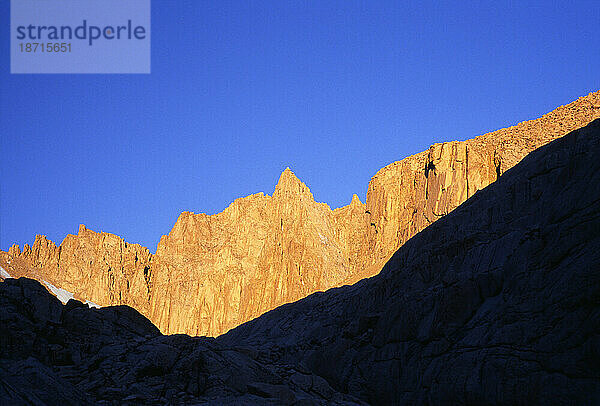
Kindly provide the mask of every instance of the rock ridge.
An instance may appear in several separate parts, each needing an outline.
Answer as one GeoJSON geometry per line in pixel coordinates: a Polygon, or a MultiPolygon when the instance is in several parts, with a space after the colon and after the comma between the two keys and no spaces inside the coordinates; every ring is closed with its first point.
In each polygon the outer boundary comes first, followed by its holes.
{"type": "Polygon", "coordinates": [[[313,293],[376,275],[394,252],[413,236],[450,212],[500,177],[532,151],[600,117],[600,90],[558,108],[540,118],[463,141],[453,141],[433,144],[429,149],[382,168],[370,180],[365,204],[355,194],[349,205],[331,211],[327,204],[316,202],[308,187],[287,167],[282,173],[272,196],[260,193],[237,199],[221,212],[213,215],[182,212],[169,234],[161,238],[154,255],[138,244],[130,244],[112,234],[92,232],[81,225],[77,235],[68,235],[59,247],[42,236],[37,236],[33,246],[12,246],[8,253],[0,253],[0,264],[12,275],[41,278],[102,306],[124,304],[134,307],[166,333],[181,333],[216,336],[282,304],[292,302],[313,293]]]}
{"type": "Polygon", "coordinates": [[[314,405],[513,404],[598,404],[600,400],[600,361],[597,350],[600,336],[600,211],[600,118],[588,125],[537,149],[483,190],[412,238],[396,251],[379,274],[355,284],[312,294],[296,302],[281,306],[216,338],[164,335],[146,318],[127,305],[93,309],[74,299],[63,306],[35,280],[23,278],[0,282],[0,404],[143,404],[314,405]]]}
{"type": "Polygon", "coordinates": [[[488,187],[480,191],[458,208],[413,237],[397,251],[379,274],[352,285],[314,294],[297,302],[280,307],[234,329],[216,340],[222,344],[247,346],[260,353],[276,354],[271,365],[300,364],[326,379],[334,389],[350,393],[371,404],[396,405],[430,404],[443,405],[470,404],[598,404],[600,400],[600,361],[596,350],[600,333],[600,267],[600,160],[600,118],[586,126],[537,149],[488,187]]]}

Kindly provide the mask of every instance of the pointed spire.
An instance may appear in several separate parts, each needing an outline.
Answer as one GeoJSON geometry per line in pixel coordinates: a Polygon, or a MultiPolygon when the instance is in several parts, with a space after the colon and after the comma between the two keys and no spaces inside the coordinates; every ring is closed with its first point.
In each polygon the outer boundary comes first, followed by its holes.
{"type": "Polygon", "coordinates": [[[18,244],[13,244],[9,249],[8,254],[14,257],[16,257],[20,256],[21,253],[20,248],[18,244]]]}
{"type": "Polygon", "coordinates": [[[42,235],[38,234],[35,238],[34,242],[31,247],[32,251],[36,251],[37,252],[41,249],[45,249],[49,247],[53,248],[57,248],[53,241],[49,240],[46,235],[42,235]]]}
{"type": "Polygon", "coordinates": [[[312,195],[309,189],[294,173],[288,166],[282,173],[277,184],[275,188],[274,196],[279,195],[285,194],[306,195],[310,195],[312,198],[312,195]]]}
{"type": "Polygon", "coordinates": [[[79,227],[78,234],[82,234],[83,233],[87,230],[85,225],[84,224],[80,224],[79,227]]]}
{"type": "Polygon", "coordinates": [[[284,184],[286,184],[290,182],[295,183],[301,183],[301,182],[294,173],[289,167],[285,167],[287,168],[281,173],[278,183],[278,186],[284,184]]]}
{"type": "Polygon", "coordinates": [[[362,205],[362,203],[359,198],[357,194],[353,194],[353,196],[350,205],[352,207],[354,207],[362,205]]]}

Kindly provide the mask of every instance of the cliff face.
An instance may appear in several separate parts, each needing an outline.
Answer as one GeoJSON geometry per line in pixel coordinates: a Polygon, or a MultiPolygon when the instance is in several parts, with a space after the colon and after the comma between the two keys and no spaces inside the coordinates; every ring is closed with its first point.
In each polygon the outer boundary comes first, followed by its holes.
{"type": "Polygon", "coordinates": [[[0,285],[0,404],[20,405],[143,404],[294,405],[463,405],[600,404],[600,271],[600,211],[600,119],[535,151],[491,185],[405,243],[376,276],[354,284],[316,294],[274,310],[236,328],[217,338],[161,335],[158,329],[131,307],[119,306],[94,309],[72,299],[64,306],[39,283],[29,279],[8,279],[0,285]]]}
{"type": "Polygon", "coordinates": [[[17,245],[11,247],[8,254],[4,253],[0,256],[0,264],[12,277],[27,276],[47,281],[74,294],[78,298],[91,300],[102,306],[114,304],[129,304],[144,313],[148,310],[151,254],[148,249],[136,244],[129,244],[117,236],[107,233],[97,233],[87,229],[82,224],[77,235],[68,235],[58,247],[44,236],[38,235],[32,246],[25,244],[22,253],[17,245]]]}
{"type": "Polygon", "coordinates": [[[499,176],[512,167],[532,151],[549,142],[581,127],[600,117],[600,90],[559,108],[535,120],[527,121],[462,142],[452,141],[432,145],[428,150],[383,167],[370,181],[367,193],[366,207],[370,215],[370,227],[368,236],[369,260],[381,265],[405,242],[430,224],[453,210],[477,192],[496,180],[499,176]]]}
{"type": "Polygon", "coordinates": [[[32,247],[25,246],[22,252],[16,247],[0,256],[0,263],[11,275],[41,277],[99,305],[129,304],[148,317],[165,333],[217,335],[282,304],[302,298],[313,292],[350,283],[376,274],[394,251],[422,229],[453,210],[474,194],[494,181],[531,151],[600,117],[600,90],[560,108],[537,119],[461,142],[455,141],[432,145],[428,150],[382,168],[369,182],[366,204],[361,203],[355,195],[349,205],[332,211],[326,204],[315,202],[309,189],[288,169],[283,172],[272,196],[257,194],[236,200],[221,213],[213,215],[182,213],[170,233],[161,239],[154,256],[138,244],[128,244],[118,237],[107,233],[97,233],[81,228],[77,236],[68,236],[58,248],[44,237],[37,237],[32,247]]]}
{"type": "Polygon", "coordinates": [[[161,293],[152,296],[149,317],[164,331],[197,334],[218,334],[284,303],[296,300],[316,291],[339,285],[352,273],[351,254],[356,235],[363,229],[366,221],[364,205],[355,197],[350,205],[334,212],[325,204],[315,202],[309,190],[288,168],[282,174],[272,197],[259,194],[236,200],[224,212],[211,216],[201,214],[183,213],[168,236],[162,237],[153,260],[153,290],[161,293]]]}
{"type": "Polygon", "coordinates": [[[412,238],[397,250],[378,275],[355,284],[308,297],[277,309],[234,329],[215,341],[230,346],[244,346],[271,357],[267,362],[275,367],[286,365],[302,365],[309,371],[325,378],[334,389],[357,396],[372,405],[471,405],[600,404],[600,300],[600,159],[600,119],[533,152],[493,184],[412,238]]]}

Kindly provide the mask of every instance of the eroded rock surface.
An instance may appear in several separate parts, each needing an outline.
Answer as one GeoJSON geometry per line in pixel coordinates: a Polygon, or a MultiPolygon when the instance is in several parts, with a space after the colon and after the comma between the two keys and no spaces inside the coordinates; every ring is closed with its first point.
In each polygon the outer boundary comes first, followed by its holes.
{"type": "Polygon", "coordinates": [[[26,243],[22,251],[14,244],[7,254],[0,255],[0,265],[15,277],[24,276],[47,281],[74,294],[78,298],[90,300],[101,305],[127,304],[144,313],[147,313],[149,298],[150,266],[151,255],[148,249],[137,244],[129,244],[119,237],[109,233],[98,233],[88,229],[81,224],[77,235],[68,235],[58,247],[43,235],[37,235],[31,247],[26,243]]]}
{"type": "Polygon", "coordinates": [[[600,404],[600,159],[600,119],[591,124],[533,152],[492,185],[476,193],[465,203],[412,238],[395,253],[380,274],[351,286],[314,294],[298,302],[282,306],[219,337],[218,342],[243,344],[276,355],[276,364],[300,364],[326,379],[334,389],[355,395],[372,404],[495,404],[518,405],[543,404],[600,404]]]}
{"type": "Polygon", "coordinates": [[[235,200],[224,212],[211,216],[203,214],[183,213],[168,236],[162,237],[153,260],[153,290],[162,294],[152,295],[150,317],[164,331],[188,332],[192,334],[209,335],[224,332],[281,304],[299,299],[313,292],[339,285],[350,276],[353,269],[351,263],[356,234],[363,230],[366,217],[364,205],[355,197],[349,206],[333,211],[325,204],[315,202],[311,192],[288,168],[283,172],[272,196],[258,194],[235,200]]]}
{"type": "Polygon", "coordinates": [[[155,323],[165,333],[188,333],[194,335],[218,335],[275,307],[304,297],[311,293],[357,281],[377,274],[393,252],[418,232],[456,208],[468,198],[494,181],[531,151],[600,117],[600,90],[559,108],[539,118],[461,142],[457,141],[435,144],[428,150],[387,166],[379,171],[369,182],[366,204],[361,203],[355,195],[348,206],[332,210],[325,204],[315,202],[309,189],[288,169],[283,172],[272,196],[258,194],[238,199],[222,212],[211,216],[186,212],[182,213],[169,234],[161,239],[154,256],[138,244],[129,244],[118,237],[107,233],[96,233],[81,226],[78,235],[69,235],[59,247],[42,236],[38,236],[32,246],[14,247],[7,253],[0,253],[0,264],[12,275],[44,279],[84,300],[90,300],[102,306],[121,304],[133,306],[155,323]]]}
{"type": "MultiPolygon", "coordinates": [[[[547,143],[583,126],[600,117],[600,90],[564,106],[560,107],[536,120],[527,121],[462,142],[455,141],[434,144],[427,150],[384,167],[371,179],[367,193],[366,208],[370,214],[371,229],[368,239],[368,256],[371,261],[387,260],[392,253],[414,235],[436,220],[449,213],[477,192],[495,181],[505,172],[534,150],[547,143]]],[[[372,276],[372,273],[359,276],[372,276]]]]}
{"type": "Polygon", "coordinates": [[[534,151],[492,185],[476,193],[463,204],[409,240],[392,257],[380,274],[355,284],[317,293],[294,303],[283,305],[215,339],[180,335],[164,336],[145,318],[127,306],[92,309],[72,299],[65,307],[36,281],[23,278],[0,283],[0,401],[9,404],[316,404],[406,404],[467,405],[596,404],[600,401],[600,187],[600,120],[534,151]]]}

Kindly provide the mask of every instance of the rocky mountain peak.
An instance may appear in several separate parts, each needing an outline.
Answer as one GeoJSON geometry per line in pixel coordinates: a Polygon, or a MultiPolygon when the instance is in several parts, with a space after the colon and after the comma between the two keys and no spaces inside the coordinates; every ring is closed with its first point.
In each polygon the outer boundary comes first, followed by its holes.
{"type": "Polygon", "coordinates": [[[357,194],[353,194],[352,201],[351,199],[350,207],[353,207],[362,206],[362,203],[359,198],[357,194]]]}
{"type": "Polygon", "coordinates": [[[294,173],[288,166],[282,173],[276,186],[273,196],[294,195],[303,195],[310,196],[312,199],[312,194],[309,189],[294,173]]]}
{"type": "Polygon", "coordinates": [[[21,253],[21,252],[20,248],[18,244],[13,244],[9,249],[8,254],[14,257],[18,257],[21,253]]]}
{"type": "Polygon", "coordinates": [[[58,248],[47,239],[38,238],[34,246],[24,245],[21,253],[16,247],[9,253],[0,253],[13,268],[6,270],[12,275],[28,275],[46,280],[81,297],[103,306],[114,304],[129,304],[150,318],[165,333],[185,333],[193,335],[218,335],[267,311],[315,292],[353,282],[377,274],[393,253],[417,233],[446,215],[480,191],[503,177],[505,172],[534,150],[600,117],[600,90],[559,108],[539,118],[467,140],[438,143],[422,152],[386,166],[374,176],[368,186],[365,204],[354,194],[349,205],[332,210],[326,204],[316,203],[308,187],[288,167],[282,172],[272,196],[257,194],[237,199],[221,213],[211,215],[182,212],[169,235],[162,238],[154,255],[138,244],[130,244],[110,233],[96,233],[80,225],[79,235],[68,235],[58,248]]]}

